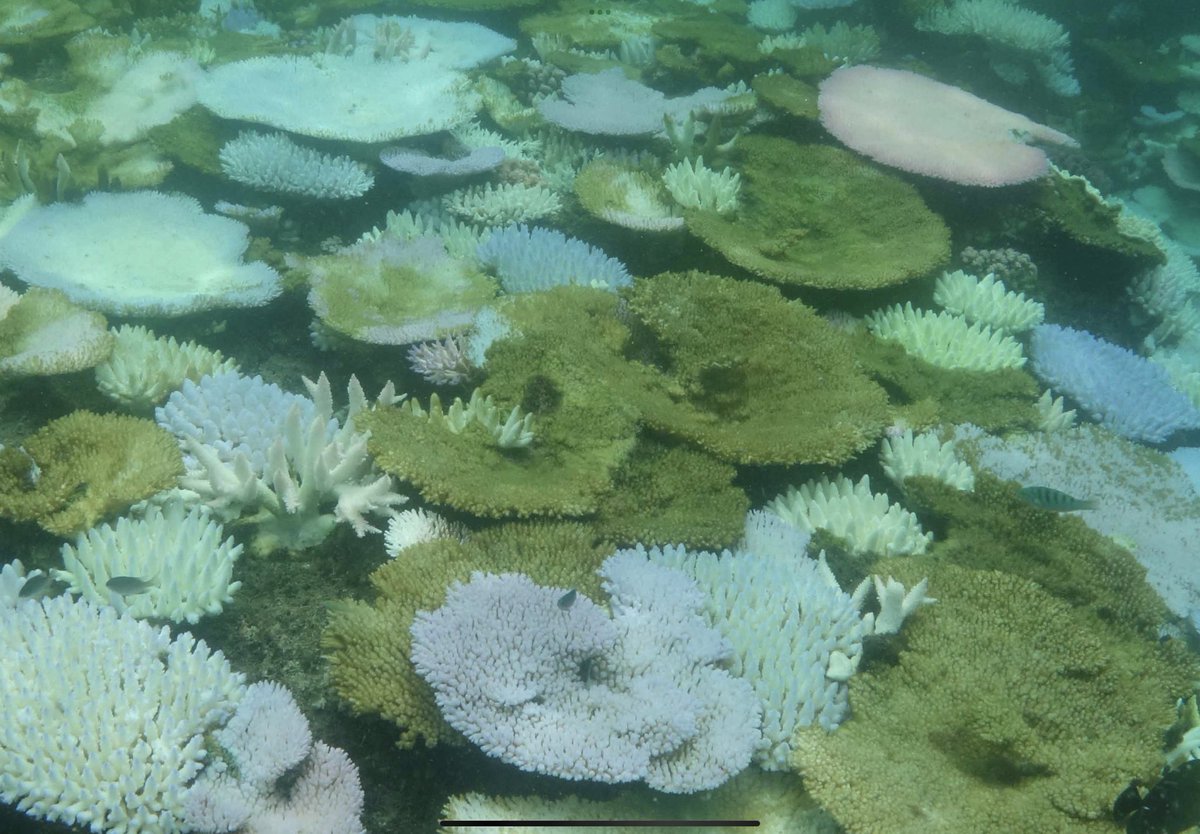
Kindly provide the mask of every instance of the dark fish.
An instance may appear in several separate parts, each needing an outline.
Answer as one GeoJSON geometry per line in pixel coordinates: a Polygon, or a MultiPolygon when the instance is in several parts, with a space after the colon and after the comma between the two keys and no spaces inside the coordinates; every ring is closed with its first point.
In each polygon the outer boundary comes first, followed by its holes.
{"type": "Polygon", "coordinates": [[[44,573],[26,579],[18,594],[19,599],[28,599],[39,595],[48,588],[50,581],[49,575],[44,573]]]}
{"type": "Polygon", "coordinates": [[[156,584],[157,578],[146,579],[132,576],[113,576],[106,583],[106,588],[123,597],[144,593],[156,584]]]}
{"type": "Polygon", "coordinates": [[[1081,510],[1094,509],[1096,505],[1094,501],[1076,498],[1064,492],[1045,486],[1025,486],[1018,491],[1018,495],[1026,502],[1037,508],[1053,512],[1068,512],[1081,510]]]}
{"type": "Polygon", "coordinates": [[[1114,805],[1114,815],[1119,820],[1122,815],[1129,814],[1125,830],[1127,834],[1178,834],[1200,823],[1200,760],[1190,760],[1175,768],[1168,770],[1145,795],[1141,796],[1136,782],[1131,784],[1118,797],[1114,805]]]}
{"type": "Polygon", "coordinates": [[[570,609],[573,605],[577,596],[577,592],[575,589],[571,589],[560,597],[557,602],[557,606],[564,611],[570,609]]]}

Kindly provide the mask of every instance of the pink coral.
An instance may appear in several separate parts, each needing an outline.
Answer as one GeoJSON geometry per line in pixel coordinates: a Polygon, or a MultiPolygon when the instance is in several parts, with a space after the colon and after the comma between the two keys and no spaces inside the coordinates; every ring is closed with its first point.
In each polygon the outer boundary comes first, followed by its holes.
{"type": "Polygon", "coordinates": [[[1029,139],[1077,147],[1072,137],[990,103],[967,92],[911,72],[860,65],[838,69],[821,84],[818,104],[822,123],[831,134],[856,151],[886,165],[967,185],[998,186],[1025,182],[1045,174],[1049,164],[1044,151],[1026,144],[1029,139]]]}

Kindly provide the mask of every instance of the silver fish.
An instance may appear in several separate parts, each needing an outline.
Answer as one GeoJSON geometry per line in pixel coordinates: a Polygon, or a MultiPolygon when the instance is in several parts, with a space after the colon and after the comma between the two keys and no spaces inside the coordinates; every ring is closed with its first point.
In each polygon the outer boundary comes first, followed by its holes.
{"type": "Polygon", "coordinates": [[[26,599],[38,596],[47,589],[51,581],[48,574],[43,573],[27,578],[18,593],[19,599],[26,599]]]}
{"type": "Polygon", "coordinates": [[[106,583],[106,588],[122,597],[141,594],[146,592],[157,583],[157,577],[148,579],[132,576],[113,576],[106,583]]]}
{"type": "Polygon", "coordinates": [[[557,606],[562,610],[567,610],[571,608],[575,602],[577,596],[577,592],[575,589],[571,589],[560,597],[557,602],[557,606]]]}
{"type": "Polygon", "coordinates": [[[1068,512],[1093,509],[1097,506],[1094,501],[1076,498],[1064,492],[1045,486],[1025,486],[1018,491],[1018,495],[1026,502],[1037,508],[1053,512],[1068,512]]]}

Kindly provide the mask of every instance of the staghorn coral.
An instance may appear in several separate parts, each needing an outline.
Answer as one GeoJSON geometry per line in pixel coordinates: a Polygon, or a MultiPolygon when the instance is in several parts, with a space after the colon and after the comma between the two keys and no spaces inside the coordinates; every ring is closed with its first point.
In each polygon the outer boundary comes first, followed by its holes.
{"type": "Polygon", "coordinates": [[[73,536],[140,500],[173,486],[183,471],[182,457],[171,435],[148,420],[119,415],[100,415],[87,411],[77,411],[44,425],[19,446],[0,448],[0,515],[19,521],[35,521],[46,530],[61,536],[73,536]]]}
{"type": "Polygon", "coordinates": [[[376,593],[373,603],[345,599],[330,606],[330,620],[321,638],[334,688],[356,713],[375,713],[399,726],[398,746],[409,748],[419,744],[462,743],[462,736],[445,722],[434,700],[433,692],[410,663],[411,641],[409,629],[418,610],[439,607],[445,599],[445,589],[454,581],[466,581],[475,570],[497,572],[520,571],[540,584],[574,588],[582,595],[601,598],[600,580],[595,571],[612,548],[597,541],[589,528],[574,523],[520,523],[498,526],[472,535],[469,541],[452,538],[416,544],[372,573],[369,579],[376,593]]]}
{"type": "Polygon", "coordinates": [[[852,834],[930,834],[971,831],[980,834],[1004,834],[1024,830],[1053,834],[1079,834],[1109,829],[1112,798],[1134,777],[1150,778],[1160,768],[1161,729],[1172,721],[1173,694],[1196,673],[1195,663],[1176,649],[1111,626],[1099,626],[1027,579],[995,571],[971,570],[941,561],[923,566],[940,601],[906,628],[906,644],[894,666],[880,666],[858,674],[851,696],[854,717],[833,733],[807,728],[794,736],[793,767],[800,772],[809,791],[852,834]]]}

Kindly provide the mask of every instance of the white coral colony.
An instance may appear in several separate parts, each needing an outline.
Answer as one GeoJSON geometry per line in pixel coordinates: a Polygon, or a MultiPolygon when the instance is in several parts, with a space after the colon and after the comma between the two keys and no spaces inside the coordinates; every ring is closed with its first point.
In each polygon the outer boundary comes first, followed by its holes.
{"type": "Polygon", "coordinates": [[[279,275],[263,262],[242,263],[242,256],[249,243],[248,227],[235,220],[205,213],[197,201],[184,195],[143,191],[127,193],[90,192],[80,204],[22,205],[23,213],[0,240],[0,267],[8,268],[28,284],[59,289],[75,302],[108,314],[176,316],[214,308],[262,306],[280,293],[279,275]]]}

